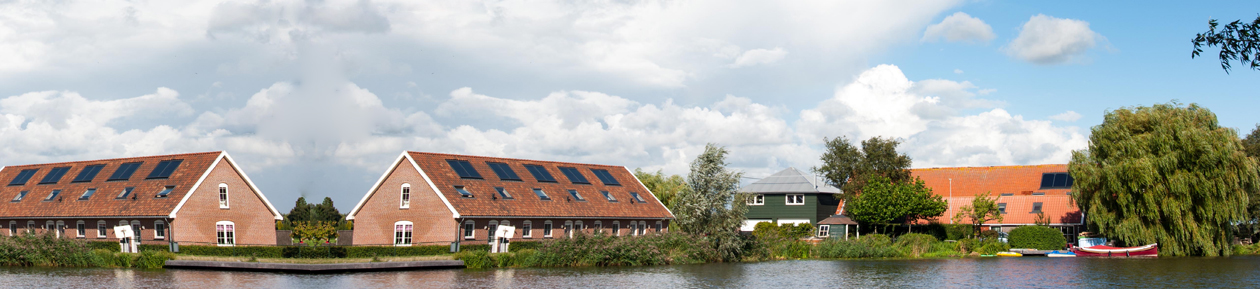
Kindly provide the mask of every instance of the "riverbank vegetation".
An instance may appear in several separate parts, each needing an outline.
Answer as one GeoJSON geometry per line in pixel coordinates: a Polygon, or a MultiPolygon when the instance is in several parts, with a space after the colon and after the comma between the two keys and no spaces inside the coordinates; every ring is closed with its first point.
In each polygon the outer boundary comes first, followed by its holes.
{"type": "Polygon", "coordinates": [[[15,236],[0,236],[0,264],[7,266],[77,267],[143,268],[148,269],[162,268],[166,260],[172,260],[175,255],[168,252],[151,250],[138,253],[120,253],[115,242],[113,249],[95,249],[86,242],[78,240],[56,238],[51,234],[45,234],[37,235],[28,233],[15,236]]]}

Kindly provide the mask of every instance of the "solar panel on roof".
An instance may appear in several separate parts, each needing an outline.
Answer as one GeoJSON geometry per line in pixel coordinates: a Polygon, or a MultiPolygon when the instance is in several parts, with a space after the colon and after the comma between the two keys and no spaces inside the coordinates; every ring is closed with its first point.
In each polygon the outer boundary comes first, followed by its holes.
{"type": "Polygon", "coordinates": [[[521,179],[507,163],[501,163],[487,162],[487,164],[496,174],[501,180],[513,180],[520,181],[521,179]]]}
{"type": "Polygon", "coordinates": [[[559,167],[559,168],[573,184],[589,184],[589,182],[576,168],[568,167],[559,167]]]}
{"type": "Polygon", "coordinates": [[[97,165],[91,165],[86,167],[82,169],[78,175],[72,181],[72,183],[77,182],[91,182],[99,172],[103,169],[104,165],[99,164],[97,165]]]}
{"type": "Polygon", "coordinates": [[[10,186],[19,185],[24,185],[39,169],[26,169],[28,170],[23,170],[19,172],[17,176],[9,183],[10,186]]]}
{"type": "Polygon", "coordinates": [[[40,184],[54,184],[58,182],[65,174],[71,167],[57,167],[52,169],[51,169],[39,183],[40,184]]]}
{"type": "Polygon", "coordinates": [[[166,160],[160,162],[154,169],[145,179],[157,179],[168,178],[178,167],[182,162],[182,160],[166,160]]]}
{"type": "Polygon", "coordinates": [[[463,160],[447,160],[448,163],[457,174],[462,178],[482,179],[482,177],[472,166],[470,162],[463,160]]]}
{"type": "Polygon", "coordinates": [[[608,170],[602,169],[591,169],[592,172],[606,185],[619,186],[620,184],[610,173],[608,170]]]}
{"type": "Polygon", "coordinates": [[[1041,182],[1040,187],[1043,188],[1048,188],[1053,186],[1054,180],[1054,174],[1052,173],[1044,173],[1041,182]]]}
{"type": "Polygon", "coordinates": [[[124,163],[118,167],[107,181],[125,180],[129,180],[132,175],[140,166],[144,162],[135,162],[133,163],[124,163]]]}
{"type": "Polygon", "coordinates": [[[529,172],[533,175],[538,182],[556,182],[553,176],[544,167],[537,165],[524,165],[529,172]]]}
{"type": "Polygon", "coordinates": [[[1050,189],[1069,188],[1072,186],[1073,180],[1069,173],[1063,172],[1065,173],[1044,173],[1041,184],[1041,189],[1050,189]]]}

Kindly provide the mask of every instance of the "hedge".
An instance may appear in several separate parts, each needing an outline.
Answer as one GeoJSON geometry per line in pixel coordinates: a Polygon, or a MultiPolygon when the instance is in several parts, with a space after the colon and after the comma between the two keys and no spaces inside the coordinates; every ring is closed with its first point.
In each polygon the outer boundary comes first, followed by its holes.
{"type": "MultiPolygon", "coordinates": [[[[184,255],[213,256],[233,256],[267,258],[368,258],[380,256],[425,256],[449,254],[449,245],[436,245],[403,247],[385,246],[236,246],[232,247],[222,246],[190,245],[181,245],[179,254],[184,255]]],[[[97,241],[91,241],[87,242],[88,250],[106,250],[116,252],[120,250],[117,242],[97,241]]],[[[542,242],[526,242],[513,242],[511,246],[512,251],[538,248],[542,242]]],[[[461,251],[489,251],[489,245],[478,242],[474,244],[461,244],[461,251]]],[[[168,245],[158,245],[142,244],[137,247],[141,252],[152,251],[169,252],[168,245]]]]}
{"type": "Polygon", "coordinates": [[[1009,243],[1012,248],[1030,248],[1042,250],[1054,250],[1066,248],[1066,241],[1064,235],[1060,230],[1044,226],[1024,226],[1012,230],[1009,234],[1009,243]]]}

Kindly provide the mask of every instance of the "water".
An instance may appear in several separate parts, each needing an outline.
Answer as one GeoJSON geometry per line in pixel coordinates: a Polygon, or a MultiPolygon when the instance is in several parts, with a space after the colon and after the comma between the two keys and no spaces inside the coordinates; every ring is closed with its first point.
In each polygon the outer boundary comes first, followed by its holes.
{"type": "Polygon", "coordinates": [[[0,268],[0,286],[8,288],[365,288],[577,288],[603,287],[626,288],[852,288],[891,287],[969,288],[1028,287],[1043,288],[1114,287],[1251,288],[1260,285],[1260,256],[1217,258],[1104,259],[1098,258],[1039,258],[1035,257],[925,260],[811,260],[750,263],[617,268],[570,268],[380,272],[319,275],[189,270],[75,269],[45,268],[0,268]]]}

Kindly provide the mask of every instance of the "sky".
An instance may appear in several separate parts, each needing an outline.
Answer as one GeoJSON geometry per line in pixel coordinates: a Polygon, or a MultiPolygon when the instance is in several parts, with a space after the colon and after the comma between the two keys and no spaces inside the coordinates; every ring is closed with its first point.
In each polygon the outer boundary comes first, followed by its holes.
{"type": "Polygon", "coordinates": [[[1067,163],[1072,151],[1087,148],[1089,132],[1112,109],[1172,102],[1199,104],[1216,113],[1222,125],[1246,135],[1260,122],[1253,110],[1260,105],[1260,72],[1240,66],[1226,74],[1210,47],[1203,58],[1190,59],[1192,37],[1207,30],[1208,19],[1249,20],[1260,14],[1260,2],[1084,1],[501,1],[0,1],[0,166],[207,151],[227,151],[278,209],[288,212],[299,195],[315,200],[330,196],[343,212],[351,209],[403,150],[605,164],[685,176],[690,162],[709,142],[729,149],[729,167],[745,173],[745,183],[789,167],[806,170],[819,165],[824,139],[844,137],[855,142],[873,137],[896,138],[917,167],[980,166],[1067,163]]]}

